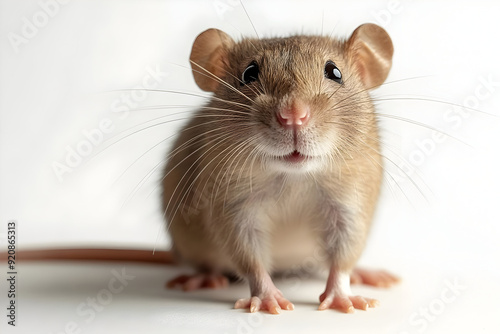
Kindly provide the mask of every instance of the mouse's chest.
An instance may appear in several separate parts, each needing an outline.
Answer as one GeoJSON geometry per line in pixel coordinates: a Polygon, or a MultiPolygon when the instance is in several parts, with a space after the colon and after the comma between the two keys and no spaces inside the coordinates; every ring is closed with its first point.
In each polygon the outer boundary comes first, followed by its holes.
{"type": "Polygon", "coordinates": [[[321,205],[320,192],[313,186],[301,183],[292,183],[282,188],[274,197],[270,198],[262,208],[265,222],[267,229],[273,267],[277,272],[294,268],[296,269],[306,265],[310,266],[321,267],[324,261],[324,243],[322,239],[322,228],[326,222],[321,205]]]}

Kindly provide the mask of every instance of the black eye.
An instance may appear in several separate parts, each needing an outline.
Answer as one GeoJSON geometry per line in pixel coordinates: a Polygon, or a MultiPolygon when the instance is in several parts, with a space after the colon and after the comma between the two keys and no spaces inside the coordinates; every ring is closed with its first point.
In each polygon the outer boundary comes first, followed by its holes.
{"type": "Polygon", "coordinates": [[[252,61],[247,67],[242,74],[241,85],[242,86],[250,83],[257,80],[259,72],[259,68],[256,62],[252,61]]]}
{"type": "Polygon", "coordinates": [[[341,84],[343,83],[342,76],[341,72],[340,71],[336,65],[330,60],[326,62],[324,72],[325,77],[338,83],[341,84]]]}

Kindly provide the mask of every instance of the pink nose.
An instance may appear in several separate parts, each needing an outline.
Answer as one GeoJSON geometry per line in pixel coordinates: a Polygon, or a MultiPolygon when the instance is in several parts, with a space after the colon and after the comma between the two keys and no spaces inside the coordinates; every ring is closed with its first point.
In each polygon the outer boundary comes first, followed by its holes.
{"type": "Polygon", "coordinates": [[[310,109],[308,105],[299,100],[295,100],[291,105],[279,110],[277,114],[277,118],[279,122],[283,127],[288,128],[294,128],[296,129],[306,125],[310,117],[310,109]]]}

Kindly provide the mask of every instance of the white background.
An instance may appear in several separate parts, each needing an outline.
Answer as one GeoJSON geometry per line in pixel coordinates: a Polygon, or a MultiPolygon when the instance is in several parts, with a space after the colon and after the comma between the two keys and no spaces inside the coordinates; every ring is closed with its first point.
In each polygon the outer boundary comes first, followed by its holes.
{"type": "MultiPolygon", "coordinates": [[[[288,323],[287,332],[325,331],[398,333],[497,332],[500,327],[498,319],[500,232],[498,205],[500,197],[499,156],[500,130],[500,50],[498,41],[500,5],[491,1],[274,1],[245,1],[247,12],[260,36],[284,36],[295,33],[328,34],[346,38],[360,23],[376,22],[390,32],[395,48],[393,68],[385,86],[374,92],[379,112],[415,122],[380,117],[388,172],[371,239],[361,262],[369,266],[387,268],[403,277],[403,284],[391,290],[354,289],[382,300],[382,308],[353,316],[313,311],[323,283],[303,281],[300,290],[284,283],[281,288],[297,299],[295,312],[276,317],[251,318],[245,313],[230,310],[233,299],[247,296],[246,286],[232,287],[227,293],[188,295],[164,291],[161,283],[176,273],[176,269],[127,266],[138,278],[89,324],[75,312],[76,305],[106,286],[112,266],[43,264],[25,266],[24,292],[20,298],[19,332],[61,332],[70,319],[78,322],[81,332],[145,331],[150,333],[176,329],[222,332],[281,332],[288,323]],[[451,136],[439,141],[432,127],[451,136]],[[43,318],[47,322],[41,327],[30,320],[43,318]],[[450,293],[450,282],[462,288],[450,293]],[[454,298],[443,302],[443,291],[454,298]],[[460,108],[465,104],[478,110],[460,108]]],[[[148,121],[176,113],[168,119],[185,119],[204,99],[151,91],[128,112],[115,113],[112,106],[124,106],[122,98],[133,97],[131,88],[139,88],[151,68],[163,73],[156,88],[202,94],[193,81],[187,60],[195,36],[211,26],[224,30],[235,38],[256,35],[241,5],[236,1],[74,1],[49,7],[42,5],[53,1],[4,1],[0,1],[0,219],[3,246],[8,219],[17,219],[20,249],[44,247],[115,247],[168,249],[160,207],[159,179],[161,162],[171,140],[163,140],[175,134],[183,120],[139,130],[162,120],[148,121]],[[54,171],[54,163],[66,164],[68,150],[74,150],[86,140],[84,133],[97,128],[106,118],[112,122],[112,130],[90,147],[92,151],[59,179],[54,171]]]]}

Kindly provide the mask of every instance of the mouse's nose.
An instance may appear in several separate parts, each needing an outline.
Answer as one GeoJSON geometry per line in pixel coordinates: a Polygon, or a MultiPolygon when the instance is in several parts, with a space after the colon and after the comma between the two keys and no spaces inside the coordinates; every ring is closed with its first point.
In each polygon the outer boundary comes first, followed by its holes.
{"type": "Polygon", "coordinates": [[[306,125],[310,117],[310,107],[303,102],[299,100],[295,100],[291,105],[283,108],[278,111],[277,116],[278,121],[283,127],[288,128],[292,128],[297,129],[306,125]]]}

